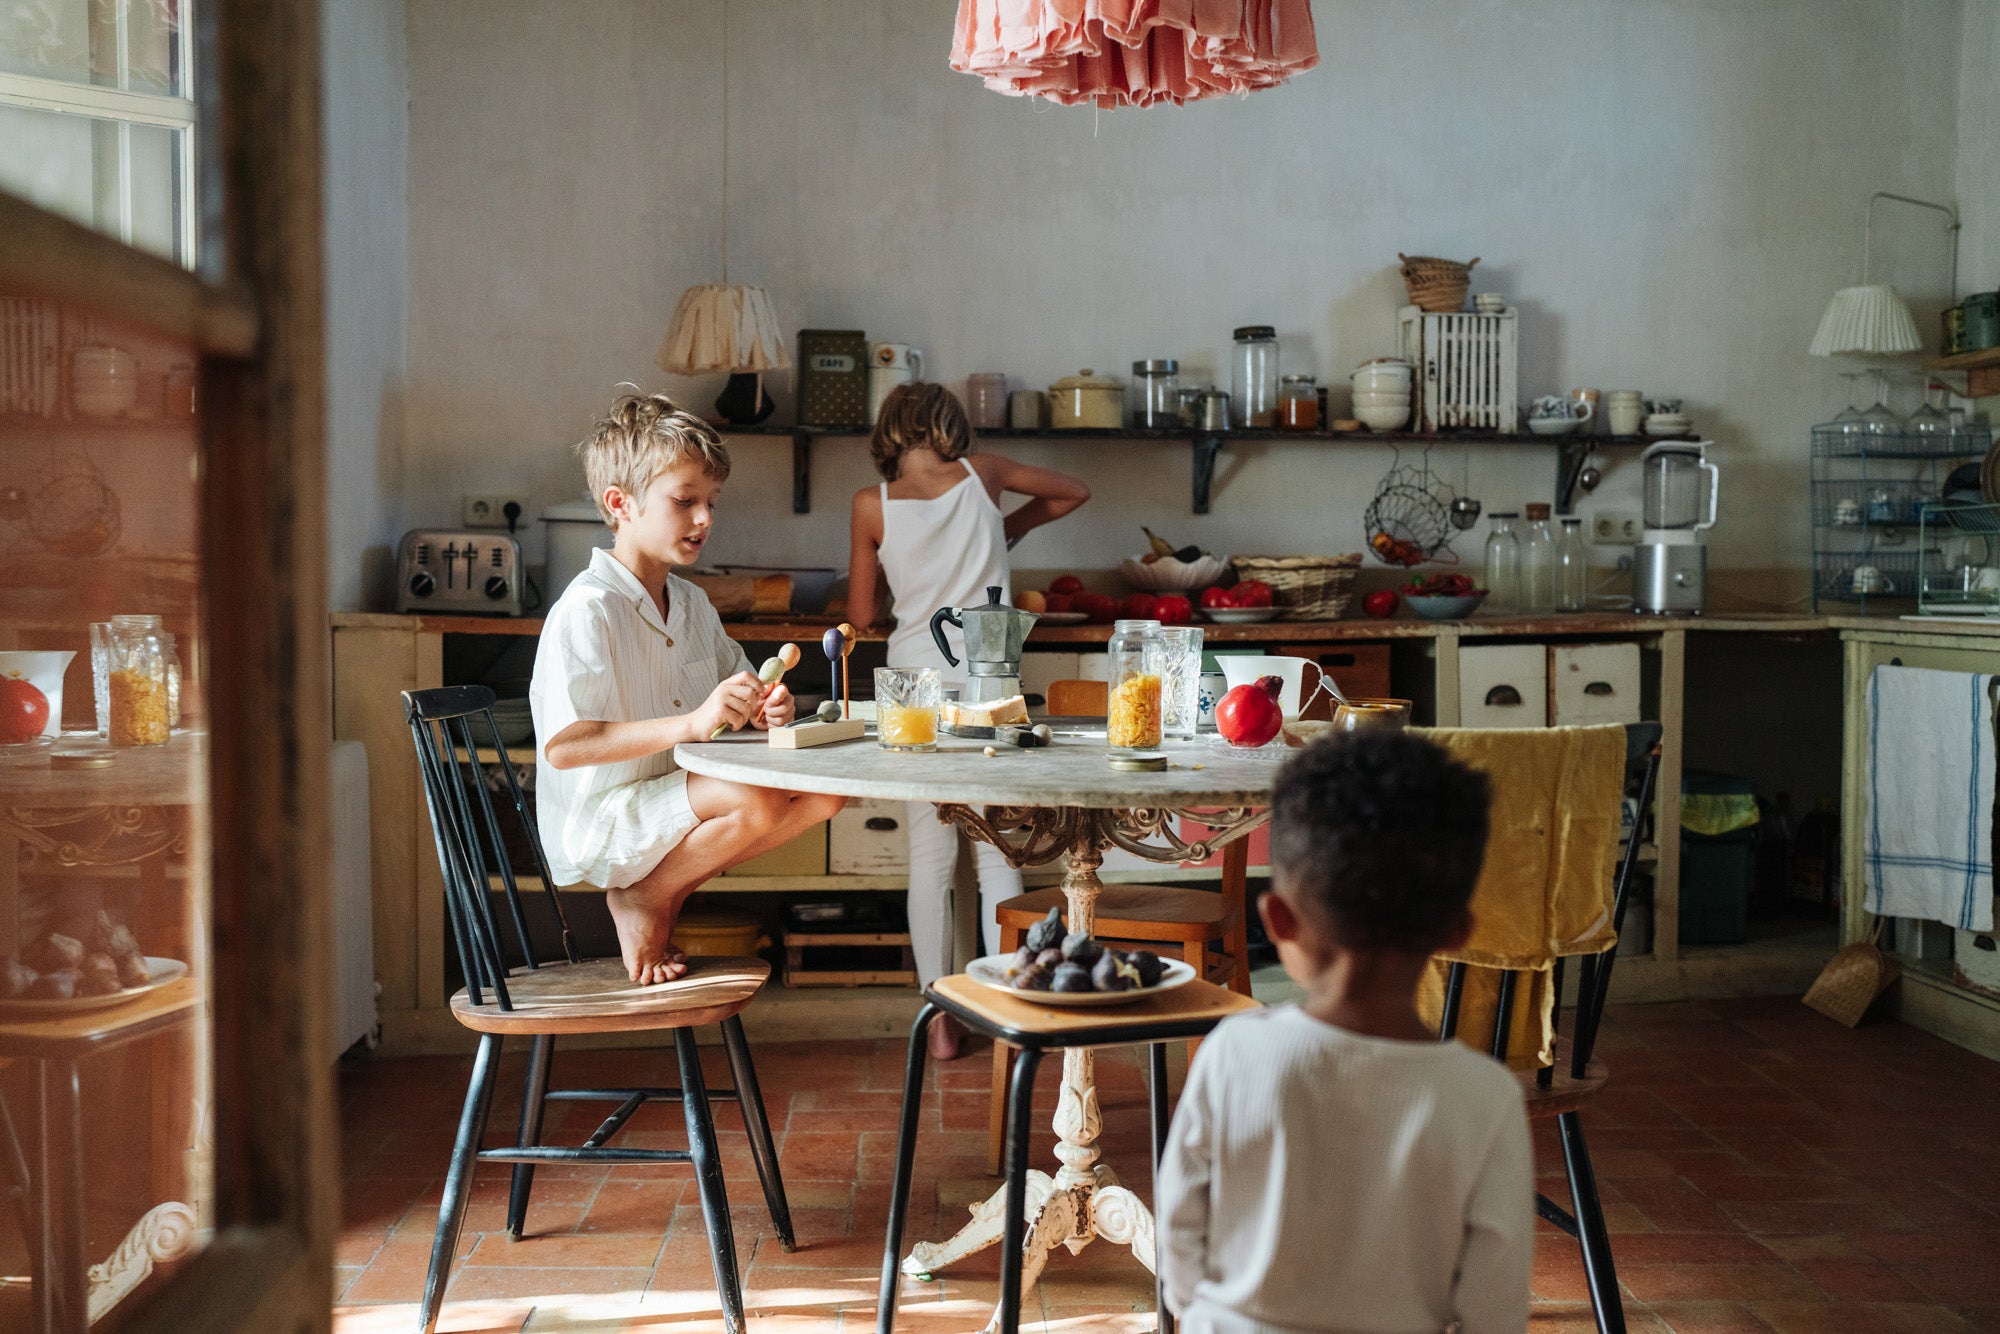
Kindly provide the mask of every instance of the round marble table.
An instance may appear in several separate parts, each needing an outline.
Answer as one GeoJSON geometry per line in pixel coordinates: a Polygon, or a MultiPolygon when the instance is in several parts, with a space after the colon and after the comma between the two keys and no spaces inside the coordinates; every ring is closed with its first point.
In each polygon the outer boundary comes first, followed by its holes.
{"type": "MultiPolygon", "coordinates": [[[[1018,869],[1067,858],[1062,885],[1071,930],[1092,930],[1102,857],[1113,846],[1157,862],[1198,861],[1261,825],[1277,769],[1290,752],[1282,747],[1238,751],[1205,739],[1164,745],[1171,767],[1161,772],[1128,772],[1110,768],[1101,730],[1092,736],[1059,733],[1050,747],[1022,750],[1001,747],[989,758],[982,742],[942,737],[936,753],[883,751],[872,739],[803,750],[773,749],[755,735],[676,747],[675,760],[688,771],[752,785],[857,797],[935,803],[941,819],[996,847],[1018,869]],[[1215,832],[1197,843],[1179,838],[1177,816],[1190,813],[1215,832]]],[[[1150,1269],[1154,1267],[1154,1223],[1149,1209],[1100,1158],[1097,1142],[1101,1126],[1091,1051],[1066,1051],[1056,1119],[1058,1172],[1029,1172],[1022,1292],[1030,1292],[1049,1254],[1059,1245],[1078,1251],[1096,1236],[1128,1247],[1150,1269]]],[[[973,1208],[971,1222],[946,1243],[918,1243],[902,1264],[906,1274],[930,1274],[1000,1240],[1005,1220],[1004,1190],[973,1208]]]]}

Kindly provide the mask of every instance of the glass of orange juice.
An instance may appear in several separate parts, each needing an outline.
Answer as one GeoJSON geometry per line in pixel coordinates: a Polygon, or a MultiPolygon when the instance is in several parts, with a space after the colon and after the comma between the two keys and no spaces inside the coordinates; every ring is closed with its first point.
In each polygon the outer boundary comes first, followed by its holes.
{"type": "Polygon", "coordinates": [[[884,668],[875,668],[875,707],[878,742],[883,749],[897,751],[934,751],[937,747],[937,725],[942,693],[940,672],[934,668],[884,668]]]}

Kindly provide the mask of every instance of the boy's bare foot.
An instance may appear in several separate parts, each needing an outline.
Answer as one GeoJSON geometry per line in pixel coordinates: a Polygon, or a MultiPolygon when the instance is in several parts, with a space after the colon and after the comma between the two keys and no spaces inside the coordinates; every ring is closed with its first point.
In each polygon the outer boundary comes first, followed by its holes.
{"type": "Polygon", "coordinates": [[[664,910],[633,889],[629,887],[607,890],[606,900],[619,940],[622,959],[630,978],[639,985],[652,985],[672,980],[686,974],[688,967],[686,954],[669,941],[678,913],[678,903],[664,910]]]}

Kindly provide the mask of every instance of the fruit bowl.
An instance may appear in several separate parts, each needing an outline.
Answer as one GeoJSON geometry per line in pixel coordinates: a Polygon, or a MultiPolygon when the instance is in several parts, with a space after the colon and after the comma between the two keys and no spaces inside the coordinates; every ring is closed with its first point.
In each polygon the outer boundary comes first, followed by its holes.
{"type": "Polygon", "coordinates": [[[1148,564],[1138,557],[1126,558],[1118,567],[1121,577],[1135,589],[1148,592],[1192,592],[1205,589],[1216,583],[1229,568],[1228,557],[1205,554],[1194,562],[1184,562],[1172,557],[1162,557],[1148,564]]]}
{"type": "Polygon", "coordinates": [[[1486,598],[1486,592],[1462,596],[1428,596],[1405,593],[1403,599],[1416,615],[1426,620],[1437,621],[1463,619],[1473,614],[1486,598]]]}
{"type": "Polygon", "coordinates": [[[1215,624],[1253,624],[1264,623],[1275,619],[1283,609],[1274,606],[1250,608],[1201,608],[1199,614],[1215,624]]]}
{"type": "Polygon", "coordinates": [[[1047,1006],[1081,1008],[1118,1006],[1146,999],[1162,991],[1181,986],[1195,979],[1194,969],[1182,960],[1163,959],[1164,970],[1159,982],[1149,987],[1140,986],[1117,992],[1099,991],[1061,993],[1043,990],[1020,990],[1011,985],[1007,971],[1012,955],[993,955],[971,960],[966,967],[966,974],[974,982],[1008,994],[1016,999],[1047,1006]]]}

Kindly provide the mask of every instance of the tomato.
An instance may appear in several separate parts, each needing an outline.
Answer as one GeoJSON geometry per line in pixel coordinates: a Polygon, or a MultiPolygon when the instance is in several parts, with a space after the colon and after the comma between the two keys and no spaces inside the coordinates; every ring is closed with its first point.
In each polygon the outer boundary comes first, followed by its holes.
{"type": "Polygon", "coordinates": [[[1269,585],[1260,580],[1247,580],[1238,583],[1233,590],[1234,606],[1249,608],[1263,608],[1273,606],[1273,596],[1269,585]]]}
{"type": "Polygon", "coordinates": [[[1193,623],[1193,605],[1186,597],[1177,595],[1166,595],[1158,598],[1154,617],[1164,625],[1187,625],[1193,623]]]}
{"type": "Polygon", "coordinates": [[[1363,598],[1363,610],[1368,616],[1378,619],[1385,619],[1393,615],[1399,603],[1398,594],[1392,589],[1375,589],[1363,598]]]}
{"type": "Polygon", "coordinates": [[[1143,592],[1136,592],[1129,595],[1121,601],[1119,614],[1123,619],[1144,620],[1152,620],[1157,618],[1158,596],[1143,592]]]}
{"type": "Polygon", "coordinates": [[[1073,610],[1073,599],[1071,595],[1051,592],[1045,596],[1045,611],[1051,613],[1067,613],[1073,610]]]}
{"type": "Polygon", "coordinates": [[[13,744],[28,742],[42,735],[49,721],[50,707],[46,695],[30,682],[17,678],[0,678],[0,743],[13,744]]]}
{"type": "Polygon", "coordinates": [[[1236,686],[1227,692],[1216,708],[1216,718],[1219,734],[1232,745],[1247,747],[1262,746],[1276,737],[1284,722],[1279,699],[1283,686],[1282,678],[1273,675],[1260,678],[1256,683],[1236,686]]]}
{"type": "Polygon", "coordinates": [[[1231,590],[1219,587],[1211,587],[1200,593],[1200,606],[1205,609],[1222,608],[1226,609],[1235,605],[1231,590]]]}
{"type": "Polygon", "coordinates": [[[1080,578],[1074,575],[1063,575],[1052,581],[1048,589],[1050,593],[1074,596],[1084,591],[1084,586],[1080,578]]]}
{"type": "Polygon", "coordinates": [[[1105,594],[1093,593],[1082,593],[1072,599],[1072,609],[1084,612],[1091,624],[1109,624],[1118,618],[1119,601],[1105,594]]]}

